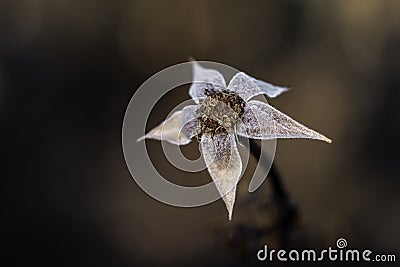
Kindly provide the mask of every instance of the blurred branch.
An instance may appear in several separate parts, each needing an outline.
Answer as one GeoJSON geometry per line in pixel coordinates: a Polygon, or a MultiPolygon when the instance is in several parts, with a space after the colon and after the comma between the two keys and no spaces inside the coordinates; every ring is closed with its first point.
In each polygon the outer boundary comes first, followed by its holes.
{"type": "MultiPolygon", "coordinates": [[[[272,165],[268,174],[270,178],[270,182],[272,190],[272,197],[271,202],[274,212],[274,216],[275,226],[277,234],[278,239],[278,243],[280,247],[287,247],[288,243],[289,235],[298,218],[298,208],[293,204],[285,187],[283,181],[275,164],[272,165]]],[[[258,160],[259,160],[262,152],[261,147],[254,139],[249,139],[249,148],[252,155],[258,160]]],[[[270,167],[265,165],[266,162],[259,162],[266,168],[270,167]]]]}

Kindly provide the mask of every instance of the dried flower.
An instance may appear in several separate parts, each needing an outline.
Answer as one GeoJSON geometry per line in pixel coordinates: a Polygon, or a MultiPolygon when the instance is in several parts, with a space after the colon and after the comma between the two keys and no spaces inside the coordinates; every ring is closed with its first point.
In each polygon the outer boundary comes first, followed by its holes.
{"type": "Polygon", "coordinates": [[[189,105],[174,113],[167,119],[144,136],[137,140],[150,139],[165,140],[176,145],[184,145],[189,143],[193,137],[197,137],[201,144],[202,155],[212,178],[227,208],[229,221],[231,221],[236,191],[236,187],[242,171],[242,162],[236,144],[236,135],[257,139],[266,140],[281,138],[303,138],[316,139],[331,143],[331,140],[319,133],[308,128],[267,104],[256,100],[249,100],[254,96],[264,94],[272,98],[277,96],[286,91],[287,88],[276,86],[253,78],[242,72],[236,73],[227,87],[223,75],[216,70],[203,68],[194,60],[193,65],[193,82],[189,90],[190,95],[197,105],[189,105]]]}

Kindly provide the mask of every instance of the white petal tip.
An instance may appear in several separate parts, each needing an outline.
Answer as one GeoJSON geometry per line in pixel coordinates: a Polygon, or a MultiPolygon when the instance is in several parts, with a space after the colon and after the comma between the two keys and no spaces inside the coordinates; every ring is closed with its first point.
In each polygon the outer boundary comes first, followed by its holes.
{"type": "Polygon", "coordinates": [[[279,87],[283,93],[284,92],[291,90],[291,87],[283,87],[279,86],[279,87]]]}
{"type": "Polygon", "coordinates": [[[137,139],[137,142],[143,141],[146,137],[146,136],[147,135],[143,136],[137,139]]]}
{"type": "Polygon", "coordinates": [[[228,201],[226,198],[226,197],[222,200],[224,200],[228,213],[228,220],[231,221],[232,219],[233,214],[234,200],[228,201]]]}
{"type": "Polygon", "coordinates": [[[329,138],[315,131],[313,131],[313,132],[310,136],[310,138],[317,140],[323,141],[330,144],[331,142],[332,144],[332,140],[329,138]]]}
{"type": "Polygon", "coordinates": [[[233,200],[232,197],[232,193],[229,193],[223,197],[223,200],[225,204],[228,214],[228,220],[231,221],[232,219],[233,212],[234,202],[235,193],[233,193],[233,200]]]}
{"type": "Polygon", "coordinates": [[[288,87],[284,87],[276,86],[277,89],[275,93],[269,95],[270,98],[275,98],[279,96],[283,93],[288,91],[291,89],[288,87]]]}
{"type": "Polygon", "coordinates": [[[329,143],[329,144],[332,143],[332,140],[322,135],[319,135],[318,138],[319,140],[329,143]]]}

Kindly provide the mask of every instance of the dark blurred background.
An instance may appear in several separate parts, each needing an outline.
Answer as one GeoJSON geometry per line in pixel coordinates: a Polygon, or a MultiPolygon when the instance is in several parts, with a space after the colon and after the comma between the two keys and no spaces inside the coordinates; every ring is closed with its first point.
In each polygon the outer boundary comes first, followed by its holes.
{"type": "MultiPolygon", "coordinates": [[[[400,234],[399,147],[400,124],[398,103],[400,96],[400,2],[395,0],[303,1],[141,1],[1,0],[0,5],[0,106],[2,147],[1,204],[1,262],[9,266],[148,266],[259,265],[254,254],[265,244],[279,248],[269,204],[270,185],[267,180],[249,201],[246,181],[240,186],[233,222],[228,222],[222,200],[199,208],[188,209],[172,207],[158,202],[144,193],[131,178],[124,161],[121,145],[121,129],[125,109],[136,89],[149,77],[163,68],[186,61],[189,56],[227,64],[264,80],[294,88],[290,92],[270,101],[272,105],[333,139],[332,144],[306,140],[278,140],[275,162],[291,198],[299,210],[299,216],[289,232],[287,246],[313,248],[335,247],[336,238],[345,237],[352,248],[370,249],[377,253],[395,253],[399,261],[400,234]]],[[[148,124],[149,129],[162,121],[174,105],[190,97],[183,91],[173,91],[158,107],[148,124]]],[[[174,177],[174,169],[161,159],[160,168],[174,177]]],[[[149,151],[158,154],[160,146],[156,141],[148,141],[149,151]]],[[[186,174],[178,174],[187,180],[198,179],[186,174]]]]}

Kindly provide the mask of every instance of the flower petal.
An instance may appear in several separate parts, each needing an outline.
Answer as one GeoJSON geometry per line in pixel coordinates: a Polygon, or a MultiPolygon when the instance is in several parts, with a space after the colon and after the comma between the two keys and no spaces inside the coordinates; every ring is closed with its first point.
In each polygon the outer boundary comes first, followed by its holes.
{"type": "Polygon", "coordinates": [[[148,139],[165,140],[173,144],[182,145],[190,143],[192,137],[197,133],[197,129],[198,125],[196,112],[197,108],[197,105],[190,105],[185,107],[181,110],[175,112],[167,119],[144,136],[139,138],[138,142],[147,138],[148,139]]]}
{"type": "Polygon", "coordinates": [[[264,94],[271,98],[275,97],[288,90],[288,88],[276,86],[260,80],[258,80],[248,75],[243,72],[239,72],[233,77],[228,86],[228,90],[235,92],[240,96],[246,101],[253,97],[257,95],[264,94]]]}
{"type": "Polygon", "coordinates": [[[192,84],[189,90],[190,96],[194,99],[196,103],[199,103],[199,99],[206,97],[205,93],[206,89],[220,91],[226,87],[226,84],[223,75],[215,69],[210,69],[204,68],[197,62],[193,60],[193,79],[192,84]]]}
{"type": "Polygon", "coordinates": [[[321,140],[329,143],[333,142],[330,139],[319,133],[306,127],[268,104],[258,101],[253,100],[248,102],[248,104],[245,109],[245,112],[242,118],[242,122],[237,125],[237,134],[243,136],[250,138],[266,140],[280,138],[305,138],[321,140]]]}
{"type": "Polygon", "coordinates": [[[235,200],[236,190],[236,186],[239,180],[242,170],[242,163],[236,144],[235,138],[233,134],[219,134],[212,136],[208,134],[204,134],[201,138],[202,153],[209,172],[219,192],[222,197],[228,211],[228,217],[231,221],[233,208],[235,200]]]}

